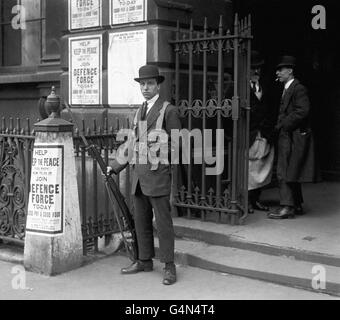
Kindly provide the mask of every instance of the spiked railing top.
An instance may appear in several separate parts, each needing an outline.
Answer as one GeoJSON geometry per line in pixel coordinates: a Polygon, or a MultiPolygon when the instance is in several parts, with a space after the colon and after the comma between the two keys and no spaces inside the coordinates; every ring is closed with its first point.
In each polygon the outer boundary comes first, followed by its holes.
{"type": "Polygon", "coordinates": [[[211,29],[209,33],[208,21],[206,17],[204,18],[203,31],[201,27],[199,32],[194,30],[194,23],[191,18],[189,28],[185,32],[181,32],[180,24],[177,20],[176,39],[168,41],[171,44],[175,44],[175,51],[186,54],[191,50],[188,46],[193,46],[194,53],[198,53],[202,51],[207,50],[213,52],[217,50],[212,43],[208,49],[207,45],[201,45],[198,51],[198,44],[206,42],[214,42],[220,40],[224,40],[224,50],[232,50],[233,48],[230,41],[236,38],[241,39],[251,39],[251,19],[250,15],[241,20],[240,21],[237,14],[235,15],[233,33],[228,28],[227,31],[223,23],[223,16],[220,16],[217,30],[211,29]]]}

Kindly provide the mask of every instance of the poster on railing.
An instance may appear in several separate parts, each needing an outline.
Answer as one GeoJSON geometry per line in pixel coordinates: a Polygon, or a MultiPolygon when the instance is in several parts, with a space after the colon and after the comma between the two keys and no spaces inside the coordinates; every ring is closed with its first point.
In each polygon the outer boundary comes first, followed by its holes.
{"type": "Polygon", "coordinates": [[[111,0],[110,4],[111,14],[111,25],[127,23],[144,21],[146,20],[147,4],[147,0],[111,0]]]}
{"type": "Polygon", "coordinates": [[[69,0],[69,30],[98,27],[102,25],[102,18],[101,14],[102,8],[102,0],[69,0]]]}
{"type": "Polygon", "coordinates": [[[102,100],[102,35],[97,35],[95,36],[90,36],[70,38],[69,41],[69,96],[70,94],[69,100],[71,105],[96,105],[101,104],[102,100]]]}
{"type": "Polygon", "coordinates": [[[140,67],[146,64],[147,38],[147,34],[146,30],[138,30],[134,31],[111,33],[109,38],[108,59],[108,94],[109,104],[125,104],[127,105],[140,104],[143,98],[141,94],[139,84],[133,79],[138,77],[138,71],[140,67]]]}
{"type": "Polygon", "coordinates": [[[63,192],[64,188],[64,147],[57,145],[34,145],[32,161],[31,177],[26,226],[26,232],[37,234],[52,236],[62,235],[64,231],[64,214],[63,210],[64,206],[63,202],[64,198],[63,192]]]}

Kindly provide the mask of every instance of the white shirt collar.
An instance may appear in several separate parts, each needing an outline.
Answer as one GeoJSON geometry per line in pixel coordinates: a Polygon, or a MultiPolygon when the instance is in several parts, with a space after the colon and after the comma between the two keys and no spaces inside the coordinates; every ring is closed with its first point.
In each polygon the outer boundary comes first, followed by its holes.
{"type": "Polygon", "coordinates": [[[147,114],[149,111],[157,100],[158,100],[159,96],[159,94],[156,94],[154,97],[149,100],[147,100],[148,105],[147,106],[147,114]]]}
{"type": "Polygon", "coordinates": [[[288,89],[291,84],[295,79],[294,78],[290,80],[285,84],[284,88],[287,90],[288,90],[288,89]]]}

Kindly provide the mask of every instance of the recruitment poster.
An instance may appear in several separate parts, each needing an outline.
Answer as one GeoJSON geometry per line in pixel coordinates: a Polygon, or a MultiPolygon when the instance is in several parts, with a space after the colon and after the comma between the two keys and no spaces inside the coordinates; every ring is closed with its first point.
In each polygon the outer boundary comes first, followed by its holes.
{"type": "Polygon", "coordinates": [[[49,235],[58,235],[63,234],[64,230],[63,193],[64,185],[64,180],[63,176],[64,170],[64,151],[63,146],[53,145],[35,145],[33,150],[32,165],[30,188],[27,217],[26,232],[49,235]]]}
{"type": "Polygon", "coordinates": [[[101,14],[102,6],[102,0],[69,0],[69,29],[71,30],[76,29],[89,28],[101,26],[102,22],[101,20],[102,18],[101,14]]]}
{"type": "Polygon", "coordinates": [[[69,100],[72,105],[96,105],[101,104],[102,90],[102,55],[101,51],[102,45],[102,41],[101,34],[97,36],[92,36],[72,38],[69,39],[69,55],[70,53],[69,62],[70,63],[69,70],[70,73],[69,90],[70,95],[69,100]]]}
{"type": "Polygon", "coordinates": [[[147,35],[146,30],[139,30],[137,31],[111,33],[109,38],[108,61],[108,82],[109,104],[125,104],[129,105],[136,104],[140,104],[143,98],[140,92],[139,84],[133,79],[138,77],[138,71],[140,67],[146,64],[146,55],[147,47],[146,43],[147,39],[147,35]]]}
{"type": "Polygon", "coordinates": [[[126,23],[144,21],[146,20],[147,4],[147,0],[111,0],[110,5],[111,3],[111,25],[126,23]]]}

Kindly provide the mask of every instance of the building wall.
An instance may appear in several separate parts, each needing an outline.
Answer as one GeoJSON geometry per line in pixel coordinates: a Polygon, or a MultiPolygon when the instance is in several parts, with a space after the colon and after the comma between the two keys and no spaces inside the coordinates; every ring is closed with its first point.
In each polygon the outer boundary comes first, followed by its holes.
{"type": "Polygon", "coordinates": [[[30,117],[33,120],[39,119],[39,115],[37,107],[37,100],[39,100],[39,91],[36,84],[28,84],[24,86],[19,86],[16,84],[2,84],[0,87],[0,103],[1,117],[5,117],[7,120],[11,117],[16,118],[30,117]],[[24,109],[19,106],[25,106],[24,109]]]}
{"type": "MultiPolygon", "coordinates": [[[[25,118],[29,117],[33,121],[39,116],[38,103],[40,97],[48,95],[52,85],[56,85],[57,93],[63,94],[60,90],[60,81],[63,70],[68,68],[63,63],[68,63],[67,59],[63,61],[60,56],[67,55],[67,47],[62,42],[62,35],[69,35],[86,34],[88,30],[77,32],[68,33],[68,0],[21,0],[20,3],[25,10],[25,27],[13,29],[13,20],[17,23],[24,22],[18,18],[18,13],[12,13],[12,8],[17,4],[17,0],[9,0],[0,2],[0,16],[2,24],[0,35],[1,52],[0,61],[0,104],[1,116],[7,117],[20,115],[25,118]]],[[[218,15],[224,14],[226,24],[231,25],[231,17],[230,4],[223,0],[206,1],[200,0],[171,1],[159,0],[148,0],[148,12],[147,19],[149,24],[157,27],[149,27],[148,36],[149,43],[148,62],[156,63],[164,67],[164,71],[170,67],[164,64],[173,62],[173,54],[169,51],[168,39],[174,36],[174,29],[178,19],[183,27],[188,27],[192,18],[196,26],[202,26],[206,15],[211,27],[218,27],[218,15]]],[[[109,22],[109,1],[105,0],[103,4],[103,26],[96,31],[112,31],[109,22]]],[[[128,30],[129,26],[124,25],[113,28],[117,30],[128,30]]],[[[168,79],[162,89],[171,88],[171,83],[168,79]]],[[[165,95],[168,96],[170,91],[166,89],[165,95]]],[[[104,104],[101,108],[107,108],[104,104]]]]}
{"type": "Polygon", "coordinates": [[[0,61],[0,117],[13,117],[30,118],[33,124],[39,117],[38,102],[40,97],[48,95],[52,85],[56,86],[59,93],[60,81],[60,39],[62,31],[67,27],[65,14],[67,10],[67,0],[52,1],[48,0],[21,0],[19,10],[15,6],[19,1],[0,1],[0,15],[1,21],[0,44],[1,48],[0,61]]]}

